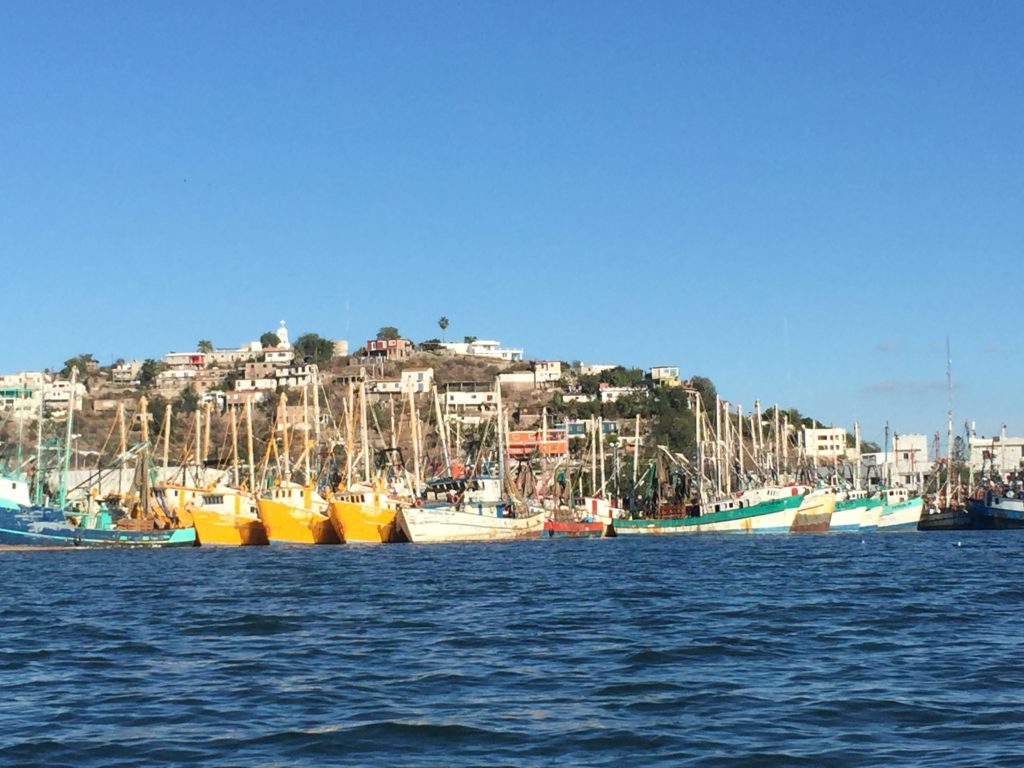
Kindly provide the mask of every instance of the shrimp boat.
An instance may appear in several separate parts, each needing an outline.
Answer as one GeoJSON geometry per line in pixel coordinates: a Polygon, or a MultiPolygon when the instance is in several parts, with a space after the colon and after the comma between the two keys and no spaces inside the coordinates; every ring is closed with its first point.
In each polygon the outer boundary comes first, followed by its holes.
{"type": "Polygon", "coordinates": [[[338,544],[342,542],[328,517],[328,502],[309,484],[304,485],[292,482],[282,482],[257,500],[258,515],[270,543],[323,544],[338,544]]]}
{"type": "Polygon", "coordinates": [[[831,487],[810,490],[804,495],[790,530],[793,533],[823,533],[829,531],[831,519],[836,505],[836,494],[831,487]]]}
{"type": "Polygon", "coordinates": [[[540,538],[547,515],[543,509],[529,505],[513,502],[503,496],[501,480],[496,476],[478,476],[471,478],[449,478],[427,482],[427,494],[444,500],[422,502],[417,505],[403,506],[397,511],[396,518],[398,526],[409,541],[415,543],[428,543],[474,541],[492,541],[540,538]]]}
{"type": "Polygon", "coordinates": [[[214,545],[227,546],[250,545],[265,545],[269,543],[266,530],[260,519],[257,499],[246,490],[222,486],[216,486],[202,491],[196,504],[190,508],[191,518],[196,529],[199,542],[202,546],[214,545]]]}
{"type": "Polygon", "coordinates": [[[328,516],[341,542],[367,544],[390,543],[403,540],[403,535],[396,521],[396,516],[401,504],[400,500],[390,495],[382,487],[359,484],[333,495],[328,505],[328,516]]]}
{"type": "Polygon", "coordinates": [[[623,516],[625,512],[613,506],[609,500],[597,496],[585,498],[583,506],[574,510],[563,508],[557,508],[550,511],[544,525],[544,534],[549,538],[600,538],[606,536],[615,536],[612,520],[616,515],[623,516]]]}
{"type": "Polygon", "coordinates": [[[881,495],[883,503],[879,507],[880,512],[877,522],[877,531],[894,531],[917,530],[921,519],[924,506],[923,498],[919,496],[912,496],[907,488],[899,487],[883,490],[881,495]]]}
{"type": "Polygon", "coordinates": [[[967,500],[966,505],[972,527],[978,529],[997,529],[1024,528],[1024,493],[1020,487],[1006,487],[993,484],[989,489],[977,489],[972,497],[967,500]]]}
{"type": "Polygon", "coordinates": [[[882,504],[882,498],[869,496],[868,492],[863,490],[846,490],[837,492],[835,506],[831,519],[829,532],[854,532],[876,527],[882,504]]]}
{"type": "Polygon", "coordinates": [[[196,534],[194,527],[157,527],[149,517],[147,526],[143,520],[116,521],[110,510],[102,509],[92,512],[67,511],[43,505],[33,505],[30,500],[28,483],[20,478],[0,477],[0,546],[19,548],[142,547],[195,546],[196,534]]]}
{"type": "Polygon", "coordinates": [[[657,512],[658,517],[623,520],[615,520],[613,524],[616,535],[654,534],[717,533],[777,534],[790,532],[807,490],[804,486],[768,486],[762,488],[747,490],[734,497],[725,498],[706,504],[670,504],[661,506],[657,512]]]}

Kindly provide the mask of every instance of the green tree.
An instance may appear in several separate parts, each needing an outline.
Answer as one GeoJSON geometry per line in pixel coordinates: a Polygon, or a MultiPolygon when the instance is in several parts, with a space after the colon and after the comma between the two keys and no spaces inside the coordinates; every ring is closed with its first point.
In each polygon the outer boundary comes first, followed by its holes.
{"type": "Polygon", "coordinates": [[[203,353],[209,353],[213,351],[214,347],[212,341],[205,339],[198,341],[197,347],[197,351],[203,353]]]}
{"type": "Polygon", "coordinates": [[[167,366],[163,362],[150,359],[143,360],[138,376],[138,381],[142,387],[148,389],[154,386],[158,374],[165,370],[167,366]]]}
{"type": "Polygon", "coordinates": [[[193,387],[190,387],[182,392],[175,407],[178,412],[191,413],[198,409],[200,402],[200,397],[193,387]]]}
{"type": "Polygon", "coordinates": [[[335,345],[333,341],[322,337],[315,333],[308,333],[300,336],[293,345],[297,358],[307,362],[322,366],[329,362],[334,356],[335,345]]]}
{"type": "Polygon", "coordinates": [[[280,340],[276,333],[271,332],[267,332],[262,334],[260,338],[260,343],[263,348],[277,348],[280,344],[280,340]]]}
{"type": "Polygon", "coordinates": [[[442,349],[442,342],[438,339],[434,338],[423,341],[419,346],[421,351],[436,351],[442,349]]]}
{"type": "Polygon", "coordinates": [[[449,326],[449,320],[447,316],[443,316],[438,320],[438,324],[442,332],[442,341],[444,338],[445,332],[449,326]]]}
{"type": "Polygon", "coordinates": [[[713,411],[717,396],[717,391],[712,381],[708,378],[701,376],[693,376],[690,381],[691,388],[698,392],[701,400],[701,407],[704,412],[713,411]]]}
{"type": "Polygon", "coordinates": [[[65,361],[64,366],[61,372],[62,376],[66,378],[70,377],[72,368],[77,368],[79,379],[84,378],[87,373],[87,364],[96,362],[91,353],[84,353],[65,361]]]}
{"type": "Polygon", "coordinates": [[[478,337],[474,336],[464,336],[464,343],[471,344],[475,342],[475,340],[476,342],[478,337]]]}
{"type": "Polygon", "coordinates": [[[378,331],[376,337],[379,340],[396,340],[401,337],[397,328],[392,326],[383,326],[378,331]]]}

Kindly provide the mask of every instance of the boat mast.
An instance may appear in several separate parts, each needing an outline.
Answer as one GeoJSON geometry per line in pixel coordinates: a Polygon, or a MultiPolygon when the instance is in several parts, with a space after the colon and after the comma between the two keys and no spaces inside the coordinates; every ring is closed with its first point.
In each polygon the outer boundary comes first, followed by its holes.
{"type": "Polygon", "coordinates": [[[437,428],[441,444],[446,476],[451,477],[451,465],[447,442],[447,423],[442,415],[438,392],[436,386],[432,384],[432,390],[437,428]]]}
{"type": "Polygon", "coordinates": [[[855,445],[856,463],[854,466],[854,490],[860,490],[861,448],[861,432],[859,422],[855,422],[854,430],[855,432],[855,445]]]}
{"type": "Polygon", "coordinates": [[[945,496],[946,506],[951,506],[953,462],[953,417],[952,392],[950,340],[947,334],[947,398],[948,402],[947,439],[947,479],[945,491],[945,496]]]}
{"type": "Polygon", "coordinates": [[[367,409],[366,384],[365,378],[360,379],[360,407],[361,429],[362,448],[365,477],[368,481],[371,477],[371,460],[368,436],[367,409]]]}
{"type": "Polygon", "coordinates": [[[598,445],[600,468],[600,479],[601,483],[599,496],[603,499],[605,498],[606,476],[605,467],[604,441],[603,436],[604,432],[603,425],[603,417],[598,417],[600,425],[598,431],[598,445]]]}
{"type": "Polygon", "coordinates": [[[496,402],[498,411],[497,426],[497,438],[499,473],[499,486],[501,494],[504,495],[505,491],[505,467],[503,421],[503,409],[500,379],[495,379],[495,386],[496,402]]]}
{"type": "Polygon", "coordinates": [[[738,469],[739,475],[738,486],[744,482],[745,465],[743,451],[743,427],[744,423],[743,416],[743,408],[742,404],[737,404],[737,424],[738,430],[737,439],[738,469]]]}
{"type": "Polygon", "coordinates": [[[237,443],[238,439],[237,426],[237,416],[235,408],[233,406],[230,410],[230,422],[232,446],[232,483],[234,487],[238,487],[240,480],[239,463],[238,448],[237,443]]]}
{"type": "Polygon", "coordinates": [[[780,437],[781,431],[781,417],[778,404],[774,405],[774,431],[775,453],[774,470],[776,478],[776,483],[781,484],[782,480],[781,466],[782,460],[782,446],[780,437]]]}
{"type": "Polygon", "coordinates": [[[321,451],[320,447],[321,441],[320,389],[318,365],[312,364],[313,388],[313,406],[314,438],[316,450],[316,460],[314,466],[314,473],[319,476],[321,469],[321,451]]]}
{"type": "Polygon", "coordinates": [[[66,503],[67,486],[70,463],[75,394],[77,379],[77,366],[72,366],[67,415],[62,478],[59,491],[59,509],[64,510],[66,503]]]}
{"type": "Polygon", "coordinates": [[[302,391],[303,421],[303,449],[304,471],[304,484],[310,485],[310,476],[311,470],[309,456],[309,423],[308,382],[305,382],[302,391]]]}
{"type": "MultiPolygon", "coordinates": [[[[635,418],[635,434],[633,456],[633,463],[632,484],[635,491],[638,479],[638,466],[640,450],[640,416],[638,413],[635,418]]],[[[566,444],[568,445],[568,439],[566,444]]]]}
{"type": "Polygon", "coordinates": [[[289,430],[287,407],[287,395],[282,392],[279,402],[281,417],[280,421],[283,434],[284,481],[289,481],[291,477],[289,430]]]}
{"type": "Polygon", "coordinates": [[[253,412],[252,397],[247,397],[245,401],[246,407],[247,456],[248,462],[249,486],[249,491],[255,494],[255,475],[254,456],[253,433],[253,426],[252,422],[253,416],[253,412]]]}
{"type": "Polygon", "coordinates": [[[206,478],[206,467],[209,454],[212,414],[212,405],[209,401],[204,404],[204,436],[203,447],[200,466],[202,475],[202,483],[205,484],[206,478]]]}
{"type": "Polygon", "coordinates": [[[138,456],[138,461],[142,464],[141,472],[137,473],[140,478],[140,487],[139,492],[143,518],[148,518],[150,514],[150,490],[148,460],[149,425],[148,402],[147,397],[143,396],[139,399],[140,419],[143,449],[138,456]]]}
{"type": "Polygon", "coordinates": [[[35,505],[41,505],[44,476],[42,464],[42,454],[44,411],[44,392],[41,388],[39,391],[39,404],[37,426],[36,461],[33,494],[33,501],[35,505]]]}
{"type": "Polygon", "coordinates": [[[699,503],[704,504],[705,486],[704,449],[704,443],[702,429],[702,399],[699,391],[694,391],[692,394],[694,401],[695,427],[695,439],[697,452],[698,474],[698,485],[699,503]]]}
{"type": "Polygon", "coordinates": [[[597,417],[592,415],[590,420],[591,432],[591,496],[597,496],[597,436],[596,432],[597,426],[597,417]]]}
{"type": "Polygon", "coordinates": [[[164,479],[166,482],[167,476],[167,471],[169,464],[169,445],[171,428],[172,414],[172,403],[167,403],[164,416],[164,425],[163,429],[164,435],[164,441],[162,461],[164,471],[164,479]]]}
{"type": "Polygon", "coordinates": [[[408,390],[408,397],[410,409],[410,417],[411,437],[413,445],[414,467],[414,489],[418,490],[420,486],[420,455],[419,434],[418,413],[415,401],[415,394],[411,385],[408,390]]]}
{"type": "Polygon", "coordinates": [[[717,497],[721,497],[723,489],[721,460],[722,446],[721,421],[721,402],[720,398],[716,393],[715,408],[715,449],[714,458],[716,489],[717,497]]]}

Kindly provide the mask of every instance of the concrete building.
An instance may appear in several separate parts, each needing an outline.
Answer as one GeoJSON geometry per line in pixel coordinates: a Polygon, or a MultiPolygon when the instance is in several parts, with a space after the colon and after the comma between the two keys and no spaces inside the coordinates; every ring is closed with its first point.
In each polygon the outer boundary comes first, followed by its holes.
{"type": "Polygon", "coordinates": [[[410,340],[398,338],[400,339],[374,339],[366,341],[366,349],[368,357],[381,357],[389,359],[403,359],[413,355],[414,347],[410,340]]]}
{"type": "Polygon", "coordinates": [[[532,366],[537,384],[551,383],[559,381],[562,376],[562,363],[559,361],[533,361],[532,366]]]}
{"type": "Polygon", "coordinates": [[[579,371],[580,375],[597,375],[602,372],[616,368],[618,366],[611,364],[581,364],[579,371]]]}
{"type": "Polygon", "coordinates": [[[569,454],[568,441],[563,430],[555,429],[550,429],[546,431],[540,430],[510,430],[507,435],[507,443],[509,456],[513,458],[527,457],[536,452],[544,456],[553,457],[561,457],[569,454]]]}
{"type": "Polygon", "coordinates": [[[969,466],[976,471],[994,470],[1000,473],[1014,472],[1024,469],[1024,437],[1007,437],[1004,428],[998,436],[990,437],[969,437],[969,466]]]}
{"type": "Polygon", "coordinates": [[[928,459],[929,436],[921,434],[907,434],[893,433],[891,440],[890,450],[878,453],[864,453],[861,458],[862,462],[876,477],[883,478],[891,474],[894,483],[911,486],[917,484],[921,475],[930,473],[933,469],[933,462],[928,459]]]}
{"type": "Polygon", "coordinates": [[[163,356],[163,361],[169,369],[180,370],[189,369],[194,370],[203,369],[206,365],[206,354],[201,352],[169,352],[163,356]]]}
{"type": "Polygon", "coordinates": [[[599,395],[601,402],[606,403],[615,402],[622,397],[637,394],[647,395],[647,390],[639,387],[616,387],[603,383],[599,384],[599,395]]]}
{"type": "Polygon", "coordinates": [[[853,448],[847,448],[847,433],[845,429],[839,428],[804,428],[801,432],[801,441],[804,454],[810,459],[819,463],[825,463],[834,461],[838,458],[845,458],[854,452],[853,448]]]}
{"type": "Polygon", "coordinates": [[[517,362],[523,360],[523,350],[518,348],[502,349],[498,340],[478,340],[470,342],[452,342],[442,343],[441,346],[453,354],[501,360],[508,362],[517,362]]]}
{"type": "Polygon", "coordinates": [[[447,384],[444,401],[446,411],[455,414],[471,414],[494,411],[497,407],[497,399],[495,391],[487,384],[479,384],[472,382],[447,384]]]}
{"type": "Polygon", "coordinates": [[[276,347],[264,350],[263,361],[268,364],[275,366],[286,366],[291,364],[294,359],[294,353],[291,348],[276,347]]]}
{"type": "Polygon", "coordinates": [[[137,379],[142,366],[142,362],[137,360],[130,360],[132,361],[122,362],[112,367],[111,380],[115,383],[126,384],[137,379]]]}
{"type": "Polygon", "coordinates": [[[649,378],[653,386],[654,385],[681,386],[682,382],[680,378],[680,370],[678,366],[652,366],[649,373],[649,378]]]}

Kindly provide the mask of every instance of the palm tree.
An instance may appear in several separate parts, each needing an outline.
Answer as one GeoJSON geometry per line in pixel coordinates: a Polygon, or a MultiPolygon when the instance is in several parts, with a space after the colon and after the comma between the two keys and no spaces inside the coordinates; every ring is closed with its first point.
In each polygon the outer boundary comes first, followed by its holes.
{"type": "Polygon", "coordinates": [[[214,347],[211,341],[205,339],[198,342],[197,349],[199,352],[206,353],[212,352],[214,347]]]}
{"type": "Polygon", "coordinates": [[[445,336],[445,332],[449,325],[449,320],[446,316],[443,316],[438,320],[438,324],[442,332],[442,341],[444,341],[445,336]]]}

